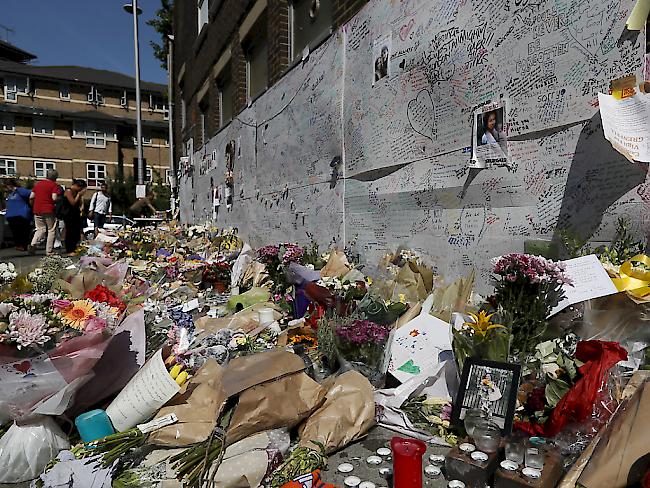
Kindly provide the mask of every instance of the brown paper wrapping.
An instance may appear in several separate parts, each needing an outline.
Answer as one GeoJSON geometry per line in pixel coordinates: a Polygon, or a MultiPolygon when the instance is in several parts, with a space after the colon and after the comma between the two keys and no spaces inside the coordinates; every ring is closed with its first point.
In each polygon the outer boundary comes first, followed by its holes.
{"type": "Polygon", "coordinates": [[[247,268],[243,276],[241,281],[242,285],[249,285],[253,287],[262,287],[267,280],[268,282],[269,276],[266,270],[265,265],[257,261],[252,261],[247,268]]]}
{"type": "Polygon", "coordinates": [[[427,298],[427,290],[425,286],[423,277],[419,272],[414,264],[409,263],[401,268],[395,280],[395,285],[391,299],[391,301],[399,301],[399,294],[405,294],[407,302],[412,303],[422,301],[427,298]]]}
{"type": "Polygon", "coordinates": [[[149,438],[148,443],[155,445],[173,447],[181,447],[204,441],[211,433],[215,427],[218,418],[228,398],[222,384],[224,369],[214,359],[209,359],[186,384],[186,388],[177,395],[160,410],[155,418],[159,418],[172,413],[178,417],[178,422],[153,432],[149,438]]]}
{"type": "Polygon", "coordinates": [[[643,477],[648,468],[649,463],[648,456],[649,452],[648,429],[650,422],[650,382],[645,382],[626,403],[621,407],[603,435],[590,460],[579,479],[579,483],[587,488],[622,488],[638,483],[643,477]]]}
{"type": "Polygon", "coordinates": [[[223,387],[229,397],[237,394],[247,389],[274,379],[301,371],[305,369],[305,363],[298,355],[282,350],[275,350],[270,352],[258,353],[250,356],[238,357],[229,362],[223,377],[223,387]]]}
{"type": "Polygon", "coordinates": [[[327,263],[320,271],[322,277],[340,277],[348,273],[352,269],[344,252],[335,250],[330,253],[330,256],[327,263]]]}
{"type": "Polygon", "coordinates": [[[473,269],[468,276],[464,278],[459,278],[449,285],[446,286],[442,284],[435,286],[433,292],[434,299],[431,314],[444,321],[449,323],[452,312],[465,312],[473,289],[475,277],[475,272],[473,269]]]}
{"type": "Polygon", "coordinates": [[[393,328],[397,329],[401,327],[409,322],[420,314],[422,307],[421,303],[418,302],[407,309],[405,313],[397,319],[395,323],[393,328]]]}
{"type": "Polygon", "coordinates": [[[278,310],[277,305],[269,302],[258,303],[227,317],[217,318],[212,318],[205,316],[198,318],[195,322],[197,329],[201,329],[197,336],[199,340],[208,335],[216,333],[219,330],[226,328],[236,331],[241,330],[247,334],[255,335],[260,333],[255,331],[260,327],[259,320],[259,310],[265,308],[269,308],[274,310],[274,316],[275,320],[279,320],[283,316],[278,310]]]}
{"type": "Polygon", "coordinates": [[[335,452],[364,435],[375,424],[375,406],[372,386],[364,376],[354,371],[349,371],[323,384],[324,387],[329,386],[324,404],[308,418],[300,428],[300,444],[317,450],[320,449],[310,441],[318,441],[324,445],[327,453],[335,452]]]}
{"type": "Polygon", "coordinates": [[[325,394],[325,390],[305,373],[297,373],[273,381],[250,388],[240,394],[238,403],[235,409],[226,438],[229,445],[257,432],[285,427],[290,429],[299,424],[322,404],[325,394]]]}

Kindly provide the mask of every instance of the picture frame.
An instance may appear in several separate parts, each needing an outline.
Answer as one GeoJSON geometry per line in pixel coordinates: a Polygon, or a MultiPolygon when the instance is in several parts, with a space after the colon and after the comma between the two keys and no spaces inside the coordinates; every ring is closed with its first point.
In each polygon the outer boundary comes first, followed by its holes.
{"type": "Polygon", "coordinates": [[[485,360],[474,358],[467,358],[464,363],[458,393],[453,404],[452,415],[452,423],[457,426],[462,426],[467,409],[481,408],[482,401],[491,403],[492,418],[499,427],[504,435],[508,435],[512,430],[521,370],[521,364],[485,360]]]}

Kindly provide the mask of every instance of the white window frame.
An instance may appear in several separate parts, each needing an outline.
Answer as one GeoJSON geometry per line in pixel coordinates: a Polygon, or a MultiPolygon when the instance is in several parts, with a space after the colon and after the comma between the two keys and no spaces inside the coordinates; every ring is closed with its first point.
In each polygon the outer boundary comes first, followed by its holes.
{"type": "Polygon", "coordinates": [[[98,130],[85,131],[86,147],[102,148],[106,148],[106,142],[107,136],[106,132],[98,130]]]}
{"type": "Polygon", "coordinates": [[[167,169],[165,171],[165,178],[166,184],[171,185],[172,171],[173,170],[167,169]]]}
{"type": "Polygon", "coordinates": [[[70,85],[63,83],[62,82],[59,86],[59,99],[68,101],[71,99],[70,90],[70,85]]]}
{"type": "Polygon", "coordinates": [[[32,118],[32,133],[38,135],[54,136],[55,131],[55,124],[53,119],[47,118],[37,117],[32,118]],[[37,120],[38,124],[42,124],[40,128],[37,128],[37,120]],[[51,122],[51,129],[49,128],[51,122]]]}
{"type": "Polygon", "coordinates": [[[127,92],[128,91],[124,90],[123,94],[120,98],[120,106],[124,108],[128,108],[128,97],[127,92]]]}
{"type": "Polygon", "coordinates": [[[16,175],[16,160],[6,159],[0,159],[0,175],[5,176],[11,176],[16,175]]]}
{"type": "Polygon", "coordinates": [[[102,93],[95,86],[91,86],[90,92],[88,92],[87,97],[88,104],[89,103],[99,105],[103,105],[104,101],[102,93]]]}
{"type": "Polygon", "coordinates": [[[29,94],[29,78],[25,77],[13,76],[6,76],[4,79],[4,98],[5,102],[13,103],[17,103],[18,94],[29,94]],[[20,87],[19,80],[24,80],[24,87],[20,87]],[[9,94],[13,94],[12,98],[9,94]]]}
{"type": "Polygon", "coordinates": [[[56,163],[52,161],[38,160],[34,160],[34,176],[37,178],[45,178],[48,170],[53,169],[51,170],[56,170],[56,163]]]}
{"type": "Polygon", "coordinates": [[[15,116],[10,113],[0,113],[0,132],[5,133],[15,133],[15,116]]]}
{"type": "Polygon", "coordinates": [[[208,24],[209,20],[209,0],[197,0],[197,15],[198,27],[197,34],[200,34],[203,28],[208,24]]]}
{"type": "Polygon", "coordinates": [[[102,182],[106,181],[107,175],[107,165],[102,163],[86,163],[86,174],[88,186],[95,188],[99,187],[102,182]],[[100,177],[100,173],[104,175],[100,177]],[[91,174],[93,175],[91,178],[91,174]],[[94,184],[90,183],[94,182],[94,184]]]}
{"type": "Polygon", "coordinates": [[[146,166],[145,169],[145,179],[144,177],[145,183],[151,183],[153,180],[153,172],[151,168],[152,167],[146,166]]]}

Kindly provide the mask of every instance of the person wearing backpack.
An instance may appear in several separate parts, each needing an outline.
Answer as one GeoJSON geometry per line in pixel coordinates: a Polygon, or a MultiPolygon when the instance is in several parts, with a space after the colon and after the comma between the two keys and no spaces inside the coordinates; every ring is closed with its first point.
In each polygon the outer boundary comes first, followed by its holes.
{"type": "Polygon", "coordinates": [[[71,186],[64,192],[61,204],[57,207],[57,218],[63,218],[65,225],[65,249],[68,256],[75,256],[77,247],[81,239],[83,203],[83,196],[87,189],[87,185],[85,181],[80,179],[74,179],[71,186]]]}
{"type": "Polygon", "coordinates": [[[46,253],[51,256],[54,252],[54,245],[56,234],[57,217],[55,215],[55,205],[61,194],[61,190],[56,181],[58,177],[58,171],[51,169],[47,171],[46,179],[38,181],[34,187],[30,195],[30,202],[34,214],[36,231],[32,240],[28,248],[30,254],[35,254],[36,247],[43,239],[47,235],[46,253]]]}
{"type": "Polygon", "coordinates": [[[102,182],[100,186],[100,191],[95,193],[92,197],[90,202],[89,209],[88,218],[93,220],[94,226],[95,238],[98,234],[100,229],[104,227],[107,215],[112,219],[112,203],[110,195],[108,193],[108,188],[106,183],[102,182]]]}
{"type": "Polygon", "coordinates": [[[16,250],[22,251],[26,251],[29,243],[32,215],[32,210],[29,202],[31,191],[20,186],[16,179],[10,178],[5,182],[8,192],[6,199],[6,212],[5,217],[12,232],[16,250]]]}

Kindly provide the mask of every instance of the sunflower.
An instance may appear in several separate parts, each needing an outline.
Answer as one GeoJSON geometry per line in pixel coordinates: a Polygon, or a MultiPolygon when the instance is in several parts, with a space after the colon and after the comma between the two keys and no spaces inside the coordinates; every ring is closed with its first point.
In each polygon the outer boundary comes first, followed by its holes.
{"type": "Polygon", "coordinates": [[[488,314],[483,310],[477,315],[469,312],[472,322],[465,322],[463,325],[467,326],[473,329],[474,333],[484,336],[486,335],[488,330],[500,328],[506,328],[500,324],[493,324],[489,321],[494,314],[488,314]]]}
{"type": "Polygon", "coordinates": [[[61,313],[64,324],[78,330],[83,331],[88,320],[92,317],[96,316],[96,311],[92,301],[88,300],[77,300],[72,302],[70,307],[61,313]]]}

